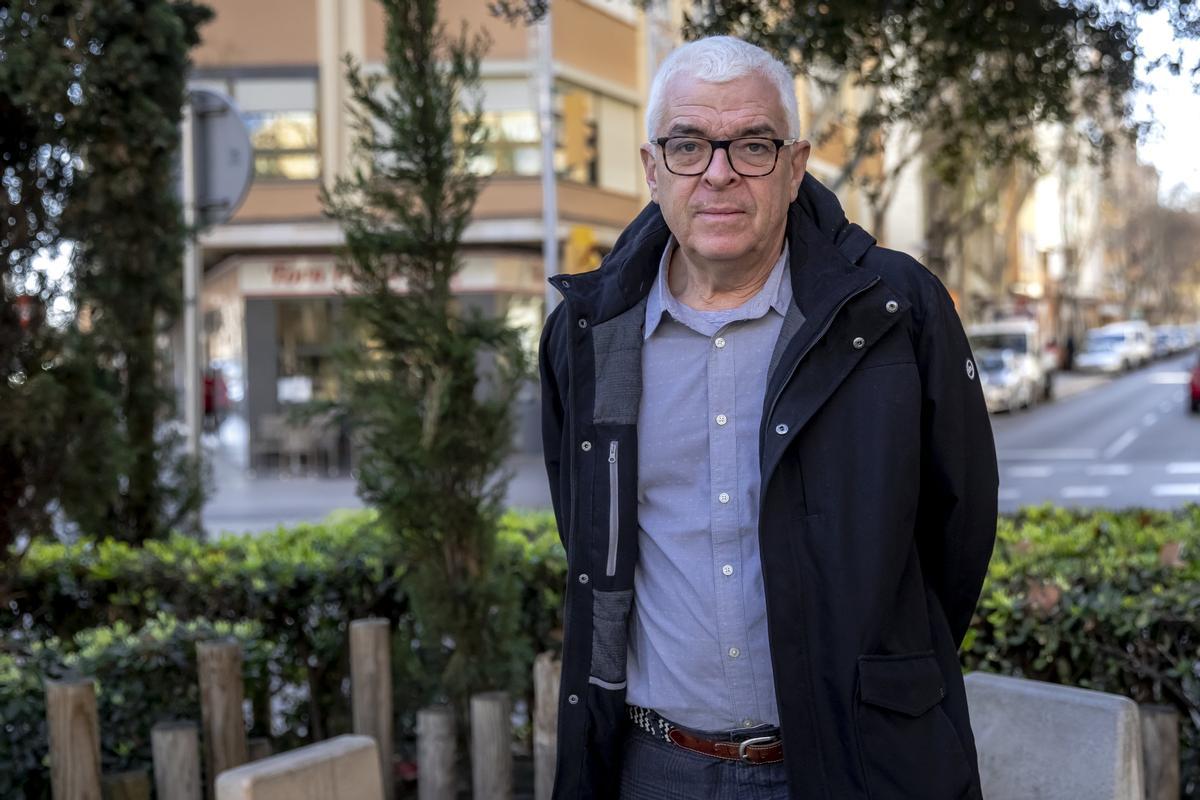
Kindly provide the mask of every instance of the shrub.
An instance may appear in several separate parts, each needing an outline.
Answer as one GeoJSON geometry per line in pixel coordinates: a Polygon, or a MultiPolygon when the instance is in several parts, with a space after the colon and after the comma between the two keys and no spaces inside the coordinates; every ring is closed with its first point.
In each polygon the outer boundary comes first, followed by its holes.
{"type": "MultiPolygon", "coordinates": [[[[6,643],[0,634],[0,797],[44,798],[44,703],[39,673],[69,668],[98,676],[107,767],[144,764],[149,728],[164,714],[196,718],[194,642],[212,627],[236,631],[247,652],[247,696],[253,700],[253,732],[274,737],[281,749],[348,730],[347,627],[352,619],[376,614],[394,621],[393,670],[399,743],[412,737],[418,707],[447,695],[436,679],[453,644],[428,635],[411,601],[408,566],[370,512],[337,514],[324,523],[201,544],[183,536],[137,548],[109,541],[34,545],[22,565],[6,643]]],[[[964,668],[1081,686],[1177,707],[1182,717],[1183,797],[1200,798],[1200,558],[1200,506],[1173,512],[1072,512],[1043,506],[1002,520],[986,586],[962,651],[964,668]]],[[[511,663],[488,664],[496,686],[528,698],[532,655],[561,646],[561,604],[567,569],[551,513],[505,514],[497,538],[496,593],[507,604],[487,613],[518,620],[519,640],[507,644],[511,663]]]]}
{"type": "Polygon", "coordinates": [[[1177,511],[1081,512],[1045,507],[1027,509],[1014,517],[1001,520],[996,548],[975,622],[964,643],[962,654],[965,668],[1072,685],[1128,696],[1138,702],[1172,704],[1180,713],[1184,797],[1200,795],[1200,616],[1200,505],[1177,511]]]}

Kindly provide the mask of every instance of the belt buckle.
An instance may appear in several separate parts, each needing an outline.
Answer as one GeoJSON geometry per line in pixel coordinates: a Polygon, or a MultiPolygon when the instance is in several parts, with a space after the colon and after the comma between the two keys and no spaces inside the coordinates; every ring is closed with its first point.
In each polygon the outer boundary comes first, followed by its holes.
{"type": "Polygon", "coordinates": [[[739,743],[738,752],[739,760],[749,763],[749,758],[747,752],[748,746],[773,743],[778,740],[778,736],[761,736],[745,739],[739,743]]]}

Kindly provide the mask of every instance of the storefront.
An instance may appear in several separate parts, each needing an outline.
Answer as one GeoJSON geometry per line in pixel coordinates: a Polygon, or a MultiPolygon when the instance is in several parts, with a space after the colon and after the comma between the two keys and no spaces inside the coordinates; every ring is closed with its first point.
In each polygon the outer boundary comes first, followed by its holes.
{"type": "MultiPolygon", "coordinates": [[[[203,294],[206,363],[212,376],[217,376],[227,398],[219,422],[221,443],[234,462],[251,471],[343,474],[352,468],[355,457],[345,428],[328,408],[340,395],[339,348],[349,334],[344,319],[345,295],[354,289],[328,252],[306,255],[239,255],[226,258],[207,273],[203,294]]],[[[521,330],[530,356],[534,355],[543,316],[544,292],[540,256],[525,251],[468,252],[453,287],[466,304],[488,314],[501,314],[521,330]]],[[[535,453],[540,447],[535,387],[529,384],[516,399],[516,450],[535,453]]]]}

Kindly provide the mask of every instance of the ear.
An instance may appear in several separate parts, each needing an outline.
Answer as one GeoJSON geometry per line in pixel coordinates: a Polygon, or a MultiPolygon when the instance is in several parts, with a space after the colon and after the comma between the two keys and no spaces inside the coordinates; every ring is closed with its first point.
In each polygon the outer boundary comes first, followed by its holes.
{"type": "Polygon", "coordinates": [[[647,143],[643,143],[640,148],[640,155],[645,175],[646,183],[650,191],[651,200],[658,203],[657,188],[657,162],[654,151],[654,145],[647,143]]]}
{"type": "Polygon", "coordinates": [[[790,197],[795,198],[806,171],[807,162],[811,151],[811,143],[806,140],[802,140],[791,146],[790,162],[791,170],[791,188],[790,197]]]}

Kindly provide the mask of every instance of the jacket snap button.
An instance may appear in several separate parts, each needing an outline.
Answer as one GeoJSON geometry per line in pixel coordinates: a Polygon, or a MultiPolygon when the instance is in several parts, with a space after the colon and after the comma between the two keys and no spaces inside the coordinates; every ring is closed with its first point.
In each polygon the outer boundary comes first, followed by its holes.
{"type": "Polygon", "coordinates": [[[561,286],[564,288],[568,288],[570,285],[570,281],[565,279],[561,280],[561,286]]]}
{"type": "Polygon", "coordinates": [[[582,319],[578,320],[578,326],[582,329],[583,329],[587,328],[588,324],[586,319],[582,319]]]}
{"type": "Polygon", "coordinates": [[[865,345],[865,339],[862,337],[857,337],[852,340],[852,345],[854,349],[862,349],[865,345]]]}
{"type": "Polygon", "coordinates": [[[570,694],[567,699],[569,704],[574,705],[578,704],[579,700],[578,696],[574,694],[570,694]]]}
{"type": "Polygon", "coordinates": [[[584,452],[588,452],[592,449],[592,445],[590,441],[585,440],[581,444],[581,448],[584,452]]]}
{"type": "Polygon", "coordinates": [[[888,313],[894,313],[898,310],[899,306],[897,302],[893,300],[891,300],[886,303],[885,308],[888,313]]]}
{"type": "Polygon", "coordinates": [[[581,584],[587,584],[589,581],[589,577],[585,572],[584,574],[580,574],[578,579],[581,584]]]}
{"type": "Polygon", "coordinates": [[[775,432],[780,435],[784,435],[788,433],[789,427],[785,424],[780,424],[775,427],[775,432]]]}

